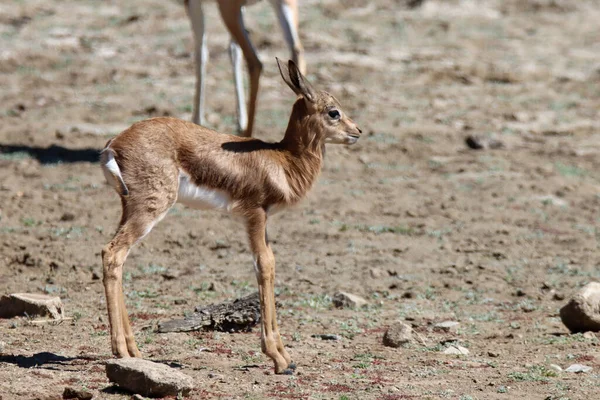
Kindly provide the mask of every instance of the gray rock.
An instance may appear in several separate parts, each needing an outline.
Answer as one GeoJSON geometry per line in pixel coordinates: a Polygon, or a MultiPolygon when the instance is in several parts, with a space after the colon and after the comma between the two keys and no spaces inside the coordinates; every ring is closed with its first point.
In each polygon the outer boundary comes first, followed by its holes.
{"type": "Polygon", "coordinates": [[[49,296],[40,294],[24,293],[17,293],[0,297],[0,318],[10,318],[18,316],[50,316],[55,319],[59,320],[64,318],[63,310],[63,306],[60,298],[56,296],[49,296]]]}
{"type": "Polygon", "coordinates": [[[593,368],[591,367],[580,364],[574,364],[570,366],[564,371],[568,372],[575,373],[586,373],[592,371],[593,368]]]}
{"type": "Polygon", "coordinates": [[[176,396],[180,393],[185,396],[188,395],[193,388],[193,382],[192,378],[166,365],[138,358],[128,358],[124,359],[117,359],[108,361],[106,365],[106,371],[108,379],[128,391],[150,397],[155,397],[176,396]]]}
{"type": "Polygon", "coordinates": [[[458,326],[460,325],[459,322],[453,321],[444,321],[434,325],[434,330],[446,332],[454,332],[456,331],[458,326]]]}
{"type": "Polygon", "coordinates": [[[600,331],[600,283],[596,282],[591,282],[585,286],[571,298],[567,304],[560,309],[560,316],[562,321],[569,330],[573,333],[591,331],[596,332],[600,331]]]}
{"type": "Polygon", "coordinates": [[[452,345],[443,351],[444,354],[451,355],[467,355],[469,354],[469,350],[464,347],[457,345],[452,345]]]}
{"type": "Polygon", "coordinates": [[[404,344],[409,343],[412,339],[412,327],[402,322],[397,322],[392,324],[385,333],[383,339],[383,345],[390,347],[397,348],[404,344]]]}
{"type": "Polygon", "coordinates": [[[368,302],[362,297],[345,292],[337,292],[333,297],[333,303],[336,307],[341,308],[360,308],[364,306],[368,305],[368,302]]]}

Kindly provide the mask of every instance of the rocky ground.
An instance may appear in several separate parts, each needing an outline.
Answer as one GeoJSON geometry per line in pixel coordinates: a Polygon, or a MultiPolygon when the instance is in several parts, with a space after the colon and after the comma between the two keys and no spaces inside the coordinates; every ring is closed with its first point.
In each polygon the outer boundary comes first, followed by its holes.
{"type": "MultiPolygon", "coordinates": [[[[156,333],[157,322],[181,317],[199,306],[244,296],[255,290],[254,272],[241,225],[227,215],[195,211],[178,205],[130,255],[125,267],[125,295],[139,345],[145,358],[165,363],[192,377],[195,385],[190,398],[257,399],[590,399],[600,392],[600,351],[596,334],[568,334],[557,313],[574,291],[598,278],[600,147],[600,7],[592,0],[427,1],[412,10],[398,1],[300,1],[300,28],[311,82],[335,95],[365,134],[353,147],[329,146],[322,176],[306,202],[271,219],[270,232],[277,261],[278,313],[284,340],[299,368],[294,376],[274,376],[271,362],[260,353],[259,333],[156,333]],[[399,320],[413,327],[412,340],[396,348],[383,345],[384,332],[399,320]],[[339,290],[361,296],[370,303],[362,309],[336,308],[332,297],[339,290]],[[565,371],[574,363],[593,368],[579,373],[565,371]]],[[[191,31],[182,4],[172,1],[28,1],[2,2],[0,12],[0,293],[42,293],[61,296],[68,321],[40,324],[25,318],[0,319],[0,397],[4,399],[60,399],[66,387],[88,391],[99,399],[128,399],[132,395],[111,385],[104,370],[110,353],[100,251],[114,232],[120,213],[118,197],[105,183],[96,158],[108,139],[133,122],[156,114],[190,118],[194,84],[191,31]]],[[[287,57],[287,51],[268,1],[247,9],[248,28],[264,63],[255,136],[276,141],[285,129],[293,95],[279,77],[273,57],[287,57]]],[[[209,4],[208,123],[223,132],[234,131],[235,103],[225,33],[214,4],[209,4]]]]}

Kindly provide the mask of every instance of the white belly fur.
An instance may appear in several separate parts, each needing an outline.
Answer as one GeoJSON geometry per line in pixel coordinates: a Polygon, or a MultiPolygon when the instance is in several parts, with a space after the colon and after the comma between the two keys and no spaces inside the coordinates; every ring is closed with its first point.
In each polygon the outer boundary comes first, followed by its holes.
{"type": "Polygon", "coordinates": [[[193,208],[200,209],[220,209],[230,211],[232,203],[230,197],[226,192],[206,187],[195,185],[190,179],[189,175],[180,172],[179,181],[178,202],[193,208]]]}

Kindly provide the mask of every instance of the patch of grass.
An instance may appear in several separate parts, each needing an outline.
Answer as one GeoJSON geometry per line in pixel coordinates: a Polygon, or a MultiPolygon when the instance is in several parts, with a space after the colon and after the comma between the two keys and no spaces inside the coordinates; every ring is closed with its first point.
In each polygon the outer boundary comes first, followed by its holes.
{"type": "Polygon", "coordinates": [[[195,292],[196,294],[200,294],[200,293],[209,291],[211,287],[212,286],[210,282],[204,281],[200,283],[200,286],[195,287],[191,287],[191,290],[195,292]]]}
{"type": "Polygon", "coordinates": [[[436,291],[434,287],[428,286],[423,294],[419,294],[418,298],[419,297],[429,300],[435,300],[436,296],[436,291]]]}
{"type": "Polygon", "coordinates": [[[260,353],[253,351],[249,351],[247,352],[242,352],[241,357],[244,363],[247,364],[257,364],[261,363],[262,359],[262,357],[260,353]]]}
{"type": "Polygon", "coordinates": [[[495,310],[491,310],[491,311],[479,314],[475,314],[471,315],[471,318],[476,321],[483,322],[492,322],[499,323],[503,322],[503,320],[495,310]]]}
{"type": "Polygon", "coordinates": [[[27,227],[31,227],[41,225],[41,221],[37,221],[33,218],[29,217],[24,217],[21,219],[21,223],[25,226],[27,227]]]}
{"type": "Polygon", "coordinates": [[[308,307],[315,310],[325,310],[330,308],[332,304],[332,299],[329,295],[325,294],[314,294],[316,295],[311,295],[301,300],[300,301],[299,305],[304,307],[308,307]]]}
{"type": "Polygon", "coordinates": [[[145,334],[141,343],[146,344],[151,344],[155,342],[156,336],[154,333],[150,332],[146,334],[145,334]]]}
{"type": "Polygon", "coordinates": [[[596,278],[600,277],[600,272],[593,270],[591,271],[583,269],[581,266],[570,266],[568,261],[560,259],[558,259],[553,266],[548,267],[547,272],[549,274],[556,274],[574,277],[576,276],[581,277],[596,278]]]}
{"type": "Polygon", "coordinates": [[[167,271],[167,268],[157,264],[151,263],[146,266],[142,265],[138,265],[138,270],[139,270],[141,274],[148,275],[152,275],[161,274],[167,271]]]}
{"type": "Polygon", "coordinates": [[[250,281],[244,280],[235,280],[231,281],[231,283],[232,288],[233,287],[235,294],[239,297],[241,297],[247,295],[252,291],[255,290],[253,285],[250,281]]]}
{"type": "Polygon", "coordinates": [[[371,225],[357,224],[353,225],[343,224],[340,227],[340,232],[344,232],[352,229],[361,232],[368,232],[378,234],[387,233],[391,233],[403,235],[410,235],[414,234],[413,228],[406,226],[398,226],[376,225],[371,225]]]}
{"type": "Polygon", "coordinates": [[[5,161],[16,161],[28,159],[30,159],[33,157],[27,152],[12,152],[10,153],[0,153],[0,160],[5,161]]]}
{"type": "Polygon", "coordinates": [[[358,361],[358,363],[354,364],[353,363],[353,368],[363,369],[367,369],[372,366],[373,362],[378,359],[384,359],[384,357],[383,357],[369,353],[358,353],[353,356],[352,360],[354,361],[358,361]]]}
{"type": "Polygon", "coordinates": [[[56,191],[76,192],[81,190],[81,187],[70,183],[64,183],[62,184],[44,184],[43,187],[45,190],[56,191]]]}
{"type": "Polygon", "coordinates": [[[356,335],[364,332],[364,330],[359,327],[357,322],[353,320],[350,320],[340,323],[341,336],[342,336],[348,339],[353,339],[356,335]]]}
{"type": "Polygon", "coordinates": [[[73,321],[76,322],[80,320],[83,316],[83,313],[79,311],[74,311],[72,315],[73,321]]]}
{"type": "Polygon", "coordinates": [[[203,343],[202,340],[195,338],[190,338],[184,342],[185,344],[186,345],[193,349],[195,349],[201,345],[203,343]]]}
{"type": "Polygon", "coordinates": [[[435,230],[427,231],[427,235],[431,237],[436,238],[440,240],[447,235],[453,232],[455,228],[453,227],[446,227],[446,228],[435,230]]]}
{"type": "Polygon", "coordinates": [[[554,164],[554,166],[558,173],[566,177],[583,177],[589,174],[588,171],[573,165],[568,165],[558,162],[554,164]]]}
{"type": "Polygon", "coordinates": [[[420,134],[418,134],[414,136],[414,140],[415,139],[422,142],[427,144],[431,144],[435,143],[435,140],[431,137],[420,134]]]}
{"type": "Polygon", "coordinates": [[[160,296],[158,293],[148,290],[146,290],[140,291],[133,290],[127,293],[127,297],[132,299],[137,298],[156,298],[160,296]]]}
{"type": "Polygon", "coordinates": [[[548,382],[550,378],[558,376],[557,372],[540,365],[536,365],[529,368],[528,372],[521,372],[517,371],[509,373],[508,377],[514,381],[521,382],[548,382]]]}
{"type": "MultiPolygon", "coordinates": [[[[588,342],[589,339],[586,339],[580,332],[575,334],[570,334],[554,336],[545,337],[541,339],[541,344],[552,345],[567,345],[579,342],[579,343],[584,342],[588,342]]],[[[591,340],[597,343],[598,341],[597,337],[591,340]]]]}
{"type": "Polygon", "coordinates": [[[55,285],[45,285],[43,291],[47,294],[62,294],[67,293],[67,289],[61,286],[55,285]]]}
{"type": "Polygon", "coordinates": [[[59,227],[50,229],[51,235],[57,237],[63,237],[68,239],[82,237],[86,228],[82,227],[74,226],[65,228],[59,227]]]}

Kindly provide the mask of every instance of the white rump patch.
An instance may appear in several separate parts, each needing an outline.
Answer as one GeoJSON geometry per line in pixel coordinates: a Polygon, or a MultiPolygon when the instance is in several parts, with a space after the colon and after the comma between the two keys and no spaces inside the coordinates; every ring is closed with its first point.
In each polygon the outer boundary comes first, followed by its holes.
{"type": "Polygon", "coordinates": [[[187,174],[180,172],[179,179],[178,202],[193,208],[200,209],[220,209],[230,211],[232,203],[230,197],[226,192],[202,186],[195,185],[187,174]]]}
{"type": "Polygon", "coordinates": [[[106,181],[112,186],[119,192],[123,194],[127,194],[127,188],[123,180],[120,169],[114,157],[114,151],[108,147],[110,144],[101,152],[100,157],[100,162],[106,181]]]}

